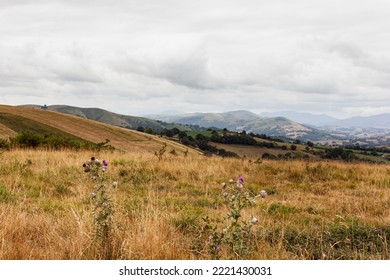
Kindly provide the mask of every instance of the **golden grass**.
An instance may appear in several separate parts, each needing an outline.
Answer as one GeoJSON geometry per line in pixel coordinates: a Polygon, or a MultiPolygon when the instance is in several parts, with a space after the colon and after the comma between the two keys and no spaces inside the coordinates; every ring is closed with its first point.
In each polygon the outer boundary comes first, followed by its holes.
{"type": "MultiPolygon", "coordinates": [[[[270,195],[243,213],[247,217],[253,215],[259,218],[259,224],[254,227],[253,252],[246,258],[257,259],[389,259],[390,209],[390,167],[386,165],[372,165],[360,163],[286,161],[264,161],[260,163],[252,163],[246,160],[181,155],[175,156],[166,153],[160,162],[151,152],[130,153],[120,152],[101,152],[94,155],[109,162],[108,176],[110,180],[118,180],[119,184],[113,195],[116,225],[114,240],[114,259],[208,259],[204,239],[200,239],[201,218],[207,215],[214,218],[224,216],[226,211],[221,194],[220,183],[240,175],[248,179],[244,187],[257,193],[264,188],[270,195]]],[[[94,185],[80,165],[92,156],[90,152],[16,150],[0,153],[0,259],[97,259],[100,255],[93,243],[93,225],[91,193],[94,185]]],[[[229,257],[222,252],[223,259],[229,257]]]]}

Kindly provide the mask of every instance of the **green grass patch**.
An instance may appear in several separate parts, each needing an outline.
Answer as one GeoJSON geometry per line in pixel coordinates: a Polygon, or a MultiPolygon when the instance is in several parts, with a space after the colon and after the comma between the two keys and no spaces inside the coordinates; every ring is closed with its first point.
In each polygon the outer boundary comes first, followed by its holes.
{"type": "Polygon", "coordinates": [[[279,216],[281,217],[297,213],[298,211],[299,213],[299,209],[296,208],[291,206],[286,205],[279,203],[272,203],[269,207],[267,211],[269,215],[274,216],[279,216]]]}
{"type": "Polygon", "coordinates": [[[9,202],[13,202],[17,199],[16,198],[13,194],[8,191],[5,185],[0,185],[0,202],[5,202],[5,203],[9,202]]]}

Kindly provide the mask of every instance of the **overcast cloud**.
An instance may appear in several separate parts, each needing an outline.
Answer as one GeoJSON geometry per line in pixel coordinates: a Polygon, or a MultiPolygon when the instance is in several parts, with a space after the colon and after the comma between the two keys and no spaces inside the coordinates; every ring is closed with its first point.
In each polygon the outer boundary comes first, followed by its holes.
{"type": "Polygon", "coordinates": [[[255,112],[287,110],[330,114],[337,117],[343,117],[390,112],[390,2],[386,0],[230,0],[138,0],[84,0],[34,0],[0,0],[0,103],[13,105],[26,104],[65,104],[83,107],[99,107],[123,114],[140,115],[169,111],[194,112],[218,112],[243,109],[255,112]]]}

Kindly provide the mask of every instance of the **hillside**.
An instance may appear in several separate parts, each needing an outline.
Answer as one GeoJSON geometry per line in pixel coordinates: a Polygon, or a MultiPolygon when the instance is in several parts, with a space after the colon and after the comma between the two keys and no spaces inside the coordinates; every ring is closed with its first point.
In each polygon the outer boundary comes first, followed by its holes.
{"type": "MultiPolygon", "coordinates": [[[[126,115],[118,114],[105,110],[98,108],[82,108],[73,106],[63,105],[52,105],[46,107],[46,110],[58,112],[71,115],[76,116],[83,118],[97,121],[111,125],[116,126],[132,129],[136,130],[139,127],[150,128],[154,131],[160,131],[165,128],[162,124],[154,120],[146,118],[126,115]]],[[[42,107],[39,105],[26,105],[23,107],[40,108],[42,107]]]]}
{"type": "Polygon", "coordinates": [[[133,152],[134,151],[145,151],[152,152],[158,150],[165,143],[179,151],[184,151],[188,148],[177,143],[155,136],[128,129],[116,127],[99,122],[56,112],[45,110],[31,108],[0,105],[0,137],[5,138],[12,136],[21,131],[30,131],[41,134],[53,134],[61,136],[82,139],[96,143],[103,142],[109,139],[112,146],[121,150],[133,152]]]}

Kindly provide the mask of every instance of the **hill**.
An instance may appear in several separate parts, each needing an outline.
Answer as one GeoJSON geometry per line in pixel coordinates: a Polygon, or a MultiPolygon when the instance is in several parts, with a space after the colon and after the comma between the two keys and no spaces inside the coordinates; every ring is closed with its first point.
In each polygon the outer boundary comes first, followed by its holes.
{"type": "Polygon", "coordinates": [[[105,124],[103,123],[61,113],[46,110],[24,107],[0,105],[0,138],[6,138],[14,135],[21,131],[29,131],[40,134],[51,134],[85,140],[95,143],[103,142],[109,139],[112,146],[121,150],[128,151],[145,151],[152,152],[160,149],[162,145],[166,144],[180,151],[186,151],[188,148],[178,143],[173,142],[166,139],[136,131],[105,124]]]}
{"type": "MultiPolygon", "coordinates": [[[[139,127],[150,128],[154,131],[160,131],[164,129],[164,125],[157,121],[146,118],[126,115],[118,114],[103,109],[97,108],[82,108],[73,106],[63,105],[51,105],[44,108],[48,110],[76,116],[83,118],[97,121],[111,125],[116,126],[132,129],[136,130],[139,127]]],[[[26,105],[23,107],[41,108],[41,105],[26,105]]]]}

